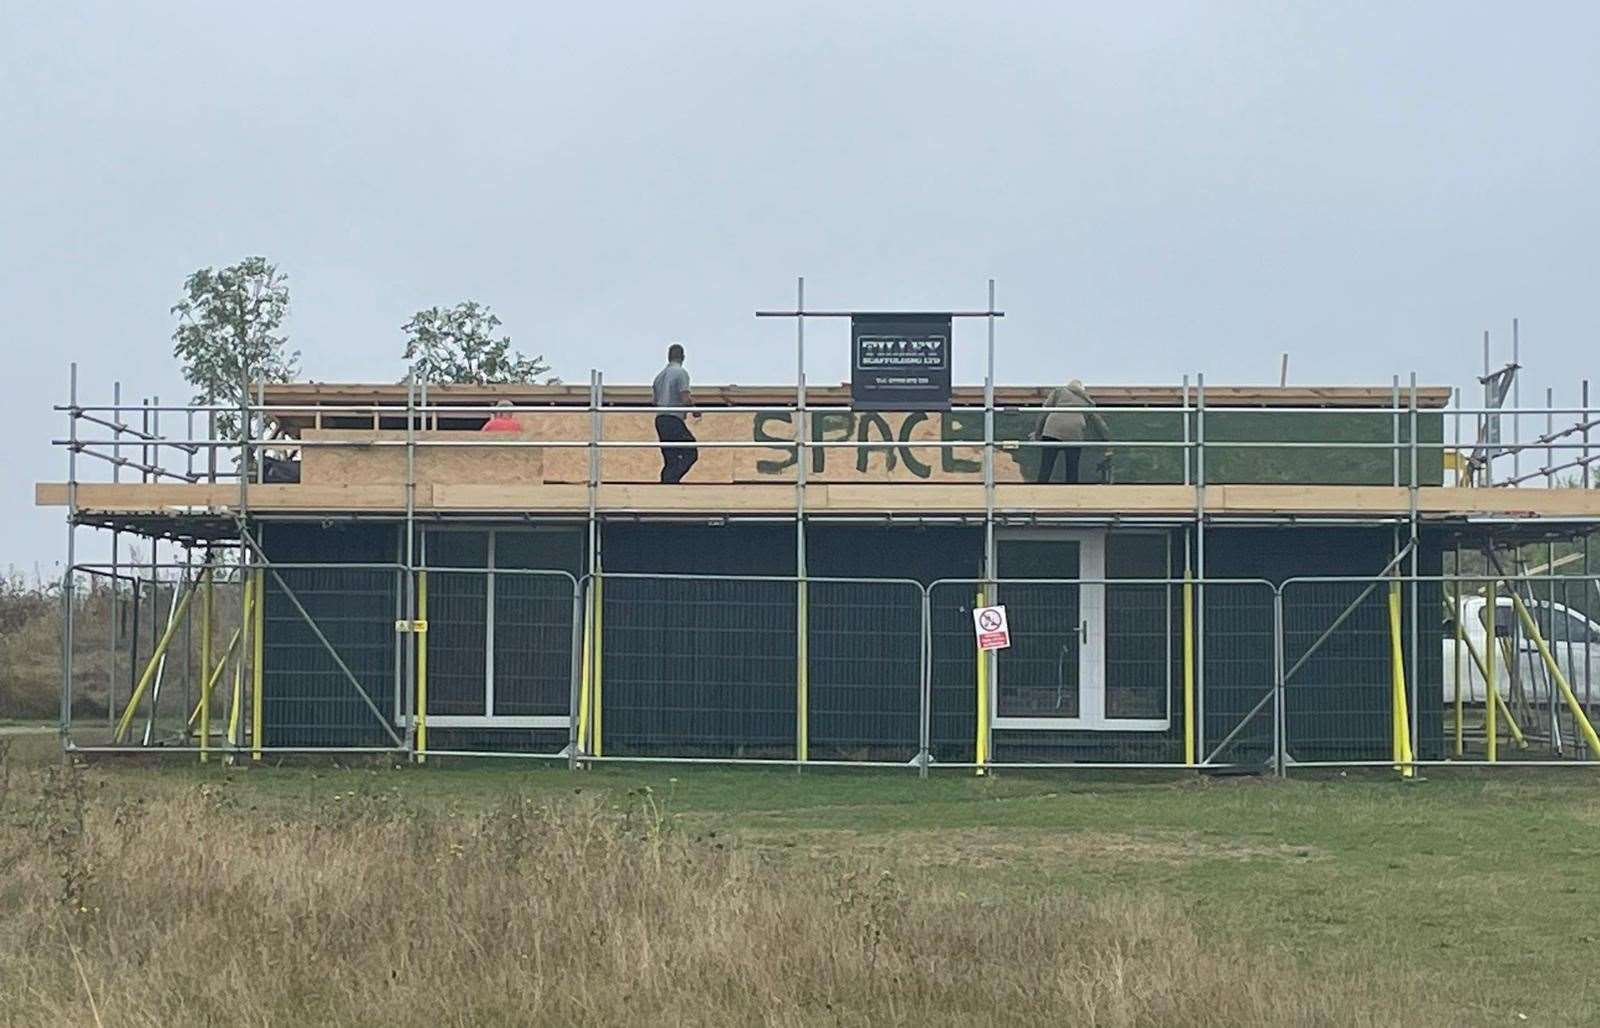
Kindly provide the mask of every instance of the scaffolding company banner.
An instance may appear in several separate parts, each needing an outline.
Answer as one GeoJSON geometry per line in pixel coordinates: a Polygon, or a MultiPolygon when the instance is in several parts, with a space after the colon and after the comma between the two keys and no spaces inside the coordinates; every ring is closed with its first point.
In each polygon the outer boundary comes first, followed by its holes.
{"type": "Polygon", "coordinates": [[[853,314],[852,319],[852,405],[861,410],[940,410],[949,408],[951,388],[951,317],[947,314],[853,314]]]}

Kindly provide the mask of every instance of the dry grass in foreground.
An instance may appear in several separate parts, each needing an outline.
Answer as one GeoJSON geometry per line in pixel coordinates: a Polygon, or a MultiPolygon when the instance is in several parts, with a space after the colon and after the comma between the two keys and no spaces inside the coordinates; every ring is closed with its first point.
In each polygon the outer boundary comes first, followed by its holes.
{"type": "Polygon", "coordinates": [[[511,796],[489,813],[468,815],[410,810],[399,794],[355,796],[289,816],[239,809],[225,787],[204,785],[181,797],[119,804],[80,769],[12,770],[0,792],[0,1019],[12,1024],[256,1024],[935,1025],[944,1024],[1245,1025],[1397,1023],[1421,1014],[1414,990],[1402,1010],[1370,979],[1311,977],[1270,952],[1248,953],[1203,937],[1181,912],[1152,899],[1055,895],[976,897],[875,866],[775,861],[725,839],[690,837],[645,793],[621,810],[581,795],[549,805],[511,796]]]}

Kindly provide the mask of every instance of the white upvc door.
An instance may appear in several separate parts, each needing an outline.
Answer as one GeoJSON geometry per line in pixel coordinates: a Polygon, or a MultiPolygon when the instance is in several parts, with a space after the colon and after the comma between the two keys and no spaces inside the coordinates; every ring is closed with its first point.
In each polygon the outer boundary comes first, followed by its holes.
{"type": "Polygon", "coordinates": [[[1108,721],[1105,712],[1105,586],[1105,531],[1101,529],[1028,530],[996,534],[997,602],[1006,605],[1012,646],[996,656],[994,728],[1004,729],[1058,730],[1067,729],[1114,730],[1139,726],[1119,720],[1108,721]]]}

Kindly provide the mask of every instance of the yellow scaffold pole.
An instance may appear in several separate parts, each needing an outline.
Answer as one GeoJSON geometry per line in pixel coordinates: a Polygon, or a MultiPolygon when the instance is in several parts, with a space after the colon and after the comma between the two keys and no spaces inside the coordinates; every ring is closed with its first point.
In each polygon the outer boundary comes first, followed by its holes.
{"type": "MultiPolygon", "coordinates": [[[[1505,718],[1509,732],[1515,741],[1519,749],[1526,749],[1528,744],[1510,709],[1496,689],[1486,691],[1486,705],[1490,702],[1489,697],[1497,708],[1499,716],[1505,718]]],[[[1470,659],[1473,666],[1487,683],[1488,679],[1488,669],[1483,657],[1469,636],[1465,635],[1458,622],[1457,633],[1459,647],[1470,659]]],[[[1457,741],[1457,756],[1463,755],[1463,748],[1461,740],[1460,713],[1461,697],[1459,693],[1459,674],[1458,677],[1458,694],[1456,698],[1458,714],[1457,741]]]]}
{"type": "Polygon", "coordinates": [[[201,657],[200,662],[202,678],[199,708],[199,759],[202,764],[209,761],[210,708],[212,673],[212,640],[214,605],[214,593],[209,549],[207,555],[207,566],[204,571],[204,589],[202,605],[201,657]]]}
{"type": "Polygon", "coordinates": [[[139,702],[154,676],[168,647],[175,636],[195,590],[192,585],[178,600],[178,607],[169,620],[169,624],[154,650],[118,722],[114,736],[114,741],[121,744],[131,725],[139,702]]]}
{"type": "MultiPolygon", "coordinates": [[[[244,608],[240,630],[239,651],[234,666],[234,678],[230,704],[226,739],[231,749],[237,749],[240,741],[241,711],[243,700],[244,672],[257,599],[254,578],[241,571],[244,594],[244,608]]],[[[225,759],[230,765],[234,763],[234,756],[231,752],[225,759]]]]}
{"type": "MultiPolygon", "coordinates": [[[[243,692],[243,669],[245,661],[242,651],[234,663],[234,677],[227,730],[227,740],[230,746],[236,748],[238,743],[239,718],[243,692]]],[[[226,759],[230,764],[233,760],[231,753],[226,759]]]]}
{"type": "MultiPolygon", "coordinates": [[[[1487,601],[1485,609],[1486,632],[1485,661],[1484,673],[1487,692],[1498,699],[1495,658],[1497,647],[1497,580],[1491,579],[1487,586],[1487,601]]],[[[1490,763],[1498,761],[1498,735],[1497,716],[1499,704],[1486,700],[1485,711],[1486,758],[1490,763]]]]}
{"type": "Polygon", "coordinates": [[[417,619],[421,626],[413,625],[413,636],[416,648],[416,733],[415,737],[416,759],[419,764],[426,763],[427,734],[428,668],[427,599],[427,572],[420,569],[417,573],[417,619]]]}
{"type": "Polygon", "coordinates": [[[580,753],[593,752],[590,737],[591,680],[593,621],[593,604],[592,593],[585,618],[582,631],[577,744],[580,753]]]}
{"type": "Polygon", "coordinates": [[[1195,766],[1196,734],[1194,720],[1195,705],[1194,684],[1194,637],[1193,584],[1190,570],[1186,564],[1183,588],[1183,650],[1184,654],[1183,675],[1184,743],[1184,759],[1187,766],[1195,766]]]}
{"type": "Polygon", "coordinates": [[[254,619],[252,633],[252,726],[251,730],[252,746],[252,761],[260,762],[262,755],[263,714],[264,645],[264,571],[258,569],[254,574],[255,590],[254,619]]]}
{"type": "Polygon", "coordinates": [[[1514,606],[1525,630],[1534,643],[1547,669],[1559,688],[1578,729],[1583,736],[1591,754],[1600,754],[1600,737],[1587,717],[1564,674],[1538,630],[1537,626],[1517,592],[1511,593],[1514,606]]]}
{"type": "MultiPolygon", "coordinates": [[[[233,655],[239,641],[239,630],[235,629],[227,644],[216,658],[207,680],[202,683],[202,691],[213,690],[216,684],[220,679],[233,655]]],[[[202,714],[202,703],[197,702],[188,719],[188,723],[191,727],[196,725],[202,714]]]]}
{"type": "Polygon", "coordinates": [[[597,576],[594,580],[594,624],[592,680],[593,692],[591,717],[593,726],[593,755],[597,757],[603,756],[603,623],[603,607],[602,578],[597,576]]]}
{"type": "MultiPolygon", "coordinates": [[[[979,646],[977,650],[976,681],[976,737],[975,752],[976,774],[981,775],[985,774],[985,767],[989,760],[988,741],[989,708],[988,669],[989,657],[987,652],[979,646]]],[[[985,607],[985,597],[982,591],[977,593],[975,603],[977,607],[985,607]]]]}
{"type": "Polygon", "coordinates": [[[1412,765],[1413,754],[1409,733],[1409,722],[1401,629],[1401,603],[1399,581],[1391,582],[1389,594],[1389,613],[1391,644],[1392,714],[1393,755],[1398,770],[1407,778],[1415,776],[1415,769],[1412,765]]]}

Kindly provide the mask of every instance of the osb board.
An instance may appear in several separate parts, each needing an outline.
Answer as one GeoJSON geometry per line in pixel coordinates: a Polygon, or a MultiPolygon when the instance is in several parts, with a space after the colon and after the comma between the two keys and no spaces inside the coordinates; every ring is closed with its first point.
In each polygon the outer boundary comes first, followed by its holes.
{"type": "MultiPolygon", "coordinates": [[[[526,430],[520,433],[490,433],[442,431],[423,431],[415,433],[417,443],[446,442],[476,445],[420,445],[415,447],[415,481],[430,483],[490,483],[509,482],[538,483],[544,480],[544,448],[532,445],[507,445],[514,440],[537,441],[538,437],[526,430]]],[[[305,484],[402,485],[407,481],[407,448],[402,446],[341,446],[313,445],[302,448],[302,480],[305,484]]],[[[385,443],[404,442],[407,434],[400,431],[306,430],[301,438],[311,442],[385,443]]]]}
{"type": "MultiPolygon", "coordinates": [[[[615,483],[659,483],[663,463],[652,414],[643,413],[606,414],[602,419],[602,439],[609,442],[639,443],[637,447],[602,447],[599,451],[601,481],[615,483]]],[[[590,437],[590,415],[581,412],[523,411],[518,414],[527,436],[546,440],[587,442],[590,437]]],[[[690,429],[698,441],[749,441],[751,414],[709,413],[698,419],[688,418],[690,429]]],[[[586,483],[589,479],[589,448],[583,447],[549,447],[545,452],[544,481],[586,483]]],[[[732,484],[736,449],[701,446],[697,461],[683,481],[698,484],[732,484]]]]}
{"type": "MultiPolygon", "coordinates": [[[[76,488],[78,509],[91,511],[154,512],[232,511],[240,507],[240,491],[237,483],[129,483],[125,484],[83,483],[76,488]]],[[[402,510],[405,502],[403,485],[291,484],[249,484],[244,505],[251,510],[298,510],[317,511],[402,510]]],[[[61,506],[67,503],[66,483],[39,483],[36,487],[36,504],[43,506],[61,506]]],[[[423,483],[416,489],[415,502],[420,509],[432,505],[433,499],[431,487],[423,483]]]]}
{"type": "MultiPolygon", "coordinates": [[[[812,439],[835,445],[815,446],[808,451],[808,482],[971,482],[981,477],[981,446],[940,448],[937,444],[944,430],[944,417],[938,413],[871,413],[834,410],[812,412],[812,439]]],[[[703,484],[793,482],[795,475],[795,451],[783,444],[794,439],[795,416],[789,415],[706,411],[700,419],[688,418],[689,429],[700,442],[770,443],[774,446],[703,447],[685,482],[703,484]]],[[[603,447],[600,454],[601,480],[608,483],[657,483],[663,462],[652,413],[628,412],[602,415],[602,440],[640,444],[626,447],[603,447]]],[[[520,414],[530,436],[558,440],[587,440],[589,433],[589,414],[533,411],[520,414]]],[[[545,482],[588,482],[588,452],[586,447],[552,447],[545,452],[545,482]]],[[[1024,482],[1023,470],[1013,459],[996,460],[996,481],[1024,482]]]]}

